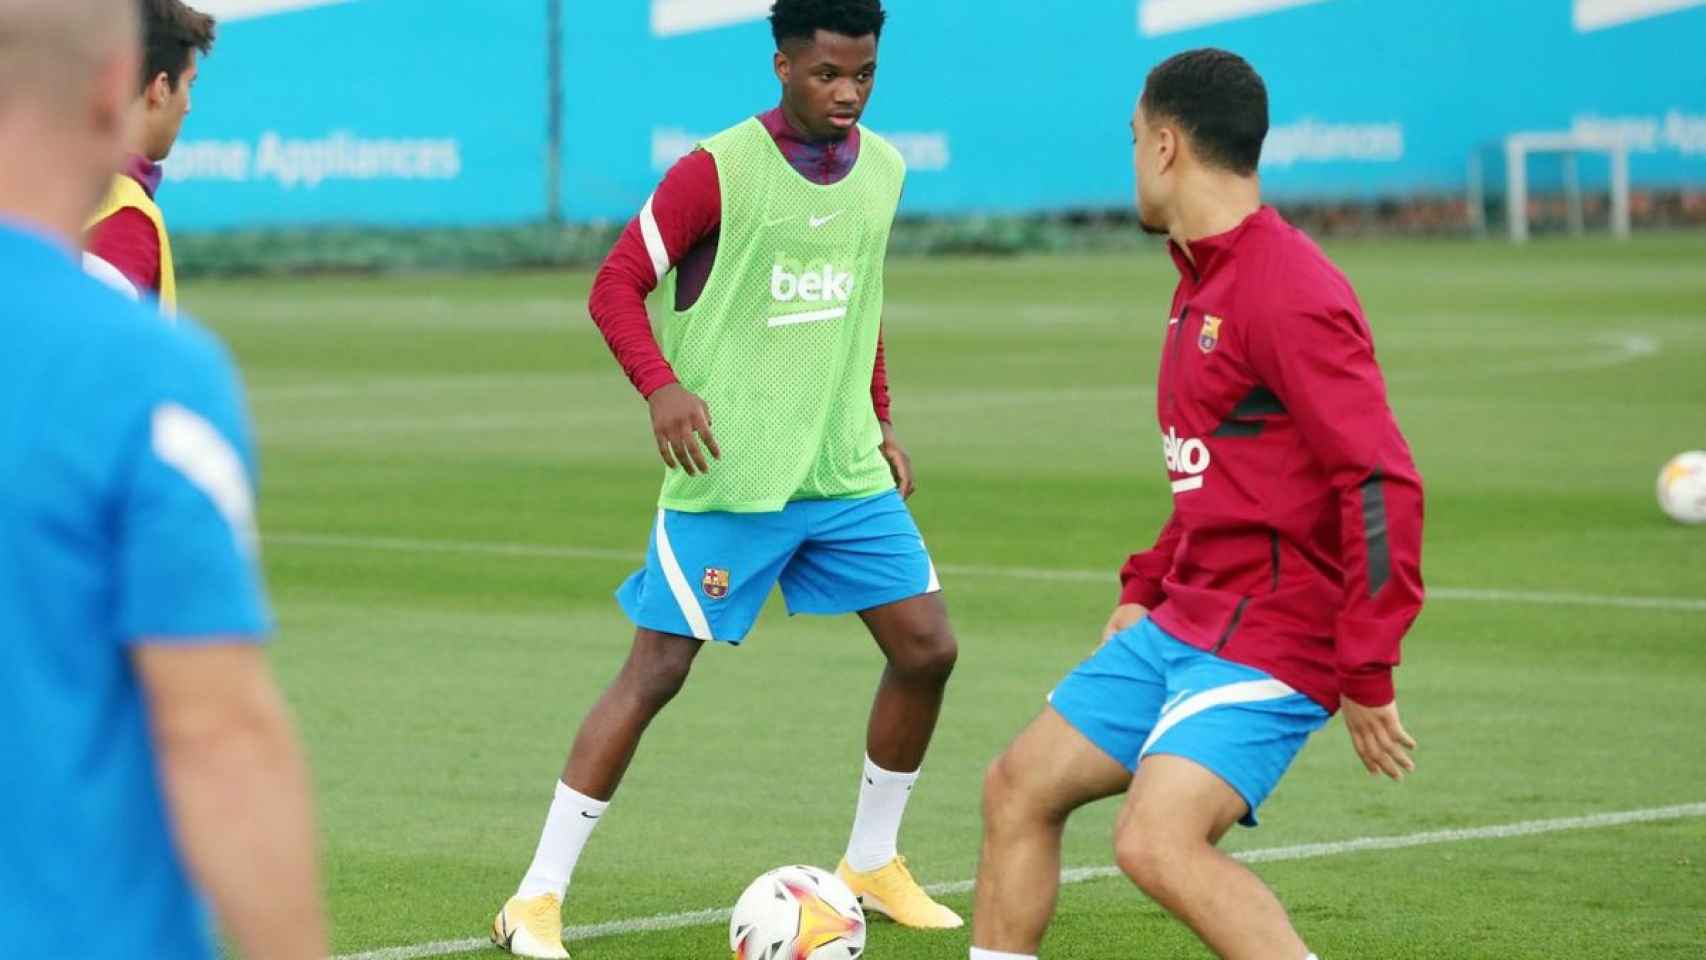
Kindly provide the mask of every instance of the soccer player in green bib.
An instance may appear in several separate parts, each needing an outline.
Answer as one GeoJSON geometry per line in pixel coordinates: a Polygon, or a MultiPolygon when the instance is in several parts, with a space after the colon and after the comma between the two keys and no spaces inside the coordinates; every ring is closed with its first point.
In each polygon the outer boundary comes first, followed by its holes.
{"type": "Polygon", "coordinates": [[[584,720],[564,768],[533,862],[518,889],[493,921],[492,940],[518,956],[562,959],[562,905],[576,861],[614,794],[646,727],[680,689],[706,641],[740,644],[777,584],[793,614],[859,614],[887,659],[869,719],[867,752],[852,834],[838,874],[871,910],[912,928],[958,928],[962,919],[924,893],[896,850],[901,818],[935,726],[957,650],[933,564],[903,498],[913,491],[911,465],[890,424],[881,342],[886,247],[906,173],[900,153],[858,123],[874,84],[884,13],[879,0],[779,0],[771,10],[782,105],[712,137],[673,168],[612,251],[594,284],[590,311],[636,388],[647,398],[665,476],[646,565],[620,588],[617,599],[638,628],[625,666],[584,720]],[[671,308],[655,339],[643,301],[666,280],[671,308]]]}

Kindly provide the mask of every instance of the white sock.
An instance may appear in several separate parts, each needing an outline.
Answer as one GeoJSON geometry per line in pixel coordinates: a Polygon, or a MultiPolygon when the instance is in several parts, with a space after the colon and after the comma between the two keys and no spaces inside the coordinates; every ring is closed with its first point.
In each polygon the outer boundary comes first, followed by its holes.
{"type": "Polygon", "coordinates": [[[608,802],[595,800],[575,791],[559,780],[534,858],[517,891],[517,896],[528,898],[550,893],[561,897],[565,896],[575,866],[591,834],[608,807],[608,802]]]}
{"type": "Polygon", "coordinates": [[[1316,954],[1311,953],[1303,960],[1319,960],[1316,954]]]}
{"type": "Polygon", "coordinates": [[[897,856],[897,840],[902,818],[913,786],[920,774],[890,772],[879,767],[866,756],[855,819],[846,854],[847,863],[854,871],[867,872],[881,868],[897,856]]]}
{"type": "Polygon", "coordinates": [[[970,960],[1038,960],[1035,955],[1023,955],[993,951],[972,947],[970,951],[970,960]]]}

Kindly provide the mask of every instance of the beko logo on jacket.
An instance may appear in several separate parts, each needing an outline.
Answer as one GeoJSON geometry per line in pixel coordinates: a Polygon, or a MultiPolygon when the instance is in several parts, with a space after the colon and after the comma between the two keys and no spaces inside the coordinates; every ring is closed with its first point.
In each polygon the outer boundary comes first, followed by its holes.
{"type": "Polygon", "coordinates": [[[1205,442],[1197,438],[1180,438],[1172,426],[1162,438],[1166,465],[1171,474],[1183,473],[1187,476],[1172,480],[1171,487],[1175,494],[1195,491],[1203,486],[1205,473],[1211,464],[1211,454],[1205,442]]]}

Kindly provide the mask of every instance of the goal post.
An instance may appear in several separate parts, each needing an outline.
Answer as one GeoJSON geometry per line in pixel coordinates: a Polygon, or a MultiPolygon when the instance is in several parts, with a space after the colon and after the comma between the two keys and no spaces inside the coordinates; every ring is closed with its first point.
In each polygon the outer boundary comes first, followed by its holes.
{"type": "MultiPolygon", "coordinates": [[[[1526,243],[1530,236],[1528,159],[1535,154],[1558,154],[1562,156],[1569,231],[1580,234],[1585,229],[1578,157],[1582,154],[1601,154],[1610,158],[1610,230],[1617,239],[1628,239],[1631,230],[1629,146],[1620,139],[1576,133],[1520,132],[1507,137],[1503,143],[1506,172],[1506,206],[1509,236],[1512,243],[1526,243]]],[[[1480,229],[1485,229],[1479,218],[1484,208],[1484,180],[1478,155],[1472,158],[1469,181],[1471,218],[1480,229]]]]}

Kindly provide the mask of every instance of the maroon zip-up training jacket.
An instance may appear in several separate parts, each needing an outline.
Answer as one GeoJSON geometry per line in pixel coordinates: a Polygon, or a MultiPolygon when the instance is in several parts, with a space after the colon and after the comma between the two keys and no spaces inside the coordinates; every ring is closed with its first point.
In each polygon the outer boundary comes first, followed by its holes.
{"type": "Polygon", "coordinates": [[[1365,706],[1381,706],[1395,699],[1391,671],[1399,663],[1400,643],[1424,602],[1420,560],[1424,505],[1420,477],[1390,408],[1368,325],[1349,282],[1308,237],[1266,206],[1226,233],[1171,249],[1181,274],[1163,347],[1156,407],[1175,508],[1152,549],[1132,556],[1121,572],[1121,602],[1145,605],[1158,626],[1188,644],[1266,672],[1334,711],[1342,694],[1365,706]]]}

